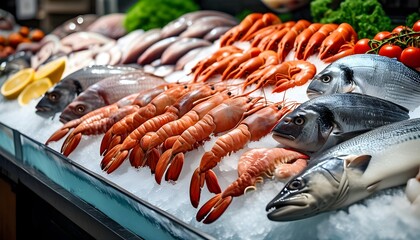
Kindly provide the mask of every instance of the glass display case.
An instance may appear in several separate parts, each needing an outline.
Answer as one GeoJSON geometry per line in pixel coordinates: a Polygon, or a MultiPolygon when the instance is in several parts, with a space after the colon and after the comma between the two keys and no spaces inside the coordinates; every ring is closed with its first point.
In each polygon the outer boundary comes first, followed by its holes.
{"type": "MultiPolygon", "coordinates": [[[[25,135],[3,124],[0,124],[0,153],[1,157],[0,168],[10,178],[16,183],[25,181],[21,171],[29,173],[32,179],[30,185],[37,184],[32,181],[38,181],[53,190],[52,198],[57,199],[66,196],[78,201],[69,204],[77,205],[83,203],[77,208],[73,207],[78,213],[70,213],[80,215],[84,211],[88,211],[91,218],[88,225],[83,225],[79,215],[79,220],[75,220],[76,224],[80,222],[82,228],[94,236],[104,236],[103,228],[107,229],[108,237],[137,239],[135,238],[156,239],[212,239],[210,235],[201,232],[182,222],[136,197],[124,190],[67,158],[25,135]],[[100,228],[93,225],[106,225],[100,228]],[[109,226],[106,222],[112,222],[109,226]]],[[[61,210],[58,206],[58,210],[65,214],[68,205],[61,210]]]]}

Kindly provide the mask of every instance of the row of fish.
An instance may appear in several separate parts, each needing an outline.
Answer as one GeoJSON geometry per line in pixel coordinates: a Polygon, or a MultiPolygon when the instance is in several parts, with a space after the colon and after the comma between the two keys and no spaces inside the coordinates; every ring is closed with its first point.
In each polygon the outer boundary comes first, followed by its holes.
{"type": "Polygon", "coordinates": [[[219,11],[204,10],[185,14],[162,28],[157,28],[146,31],[139,29],[126,34],[122,25],[124,14],[110,14],[98,18],[94,15],[83,15],[69,21],[58,27],[42,41],[37,45],[24,46],[21,50],[30,50],[35,53],[31,60],[31,65],[35,68],[58,56],[67,56],[67,69],[65,75],[83,67],[94,64],[111,65],[137,63],[142,65],[149,64],[156,60],[160,60],[154,65],[175,65],[178,60],[191,50],[208,46],[238,22],[233,16],[219,11]]]}
{"type": "MultiPolygon", "coordinates": [[[[405,184],[419,172],[420,162],[420,151],[418,147],[420,139],[420,118],[409,119],[409,110],[415,110],[420,104],[420,73],[401,64],[397,60],[375,55],[363,54],[346,57],[336,61],[316,75],[308,87],[307,93],[311,99],[301,105],[281,120],[273,130],[273,137],[280,143],[311,155],[308,166],[299,174],[288,181],[284,188],[267,206],[268,218],[275,221],[289,221],[310,217],[320,213],[345,207],[367,197],[380,190],[405,184]]],[[[415,187],[411,187],[410,193],[416,192],[415,187]]]]}

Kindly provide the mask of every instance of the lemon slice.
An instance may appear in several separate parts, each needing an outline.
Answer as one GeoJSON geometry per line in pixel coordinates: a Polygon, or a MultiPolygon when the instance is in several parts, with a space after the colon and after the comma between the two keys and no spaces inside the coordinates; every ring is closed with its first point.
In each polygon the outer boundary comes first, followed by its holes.
{"type": "Polygon", "coordinates": [[[29,83],[33,81],[35,73],[35,70],[31,68],[26,68],[19,71],[7,79],[4,83],[1,88],[1,92],[6,98],[11,99],[17,98],[20,93],[29,83]]]}
{"type": "Polygon", "coordinates": [[[53,85],[49,78],[43,78],[36,80],[25,87],[23,91],[19,94],[18,99],[18,103],[22,106],[26,105],[33,99],[39,98],[41,96],[53,85]]]}
{"type": "Polygon", "coordinates": [[[64,57],[52,61],[40,67],[35,73],[34,79],[37,80],[43,78],[49,78],[52,84],[54,84],[61,80],[61,77],[65,69],[66,61],[64,57]]]}

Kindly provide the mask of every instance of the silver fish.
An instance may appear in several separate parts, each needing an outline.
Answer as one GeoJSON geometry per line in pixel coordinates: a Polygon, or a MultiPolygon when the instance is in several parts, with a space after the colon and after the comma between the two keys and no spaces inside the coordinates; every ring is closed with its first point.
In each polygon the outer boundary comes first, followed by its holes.
{"type": "Polygon", "coordinates": [[[379,97],[399,104],[411,110],[413,110],[420,105],[420,72],[406,66],[397,60],[375,54],[356,54],[339,59],[332,63],[314,77],[308,87],[307,92],[308,97],[312,98],[317,96],[335,93],[341,93],[354,92],[379,97]]]}
{"type": "Polygon", "coordinates": [[[395,122],[409,119],[409,112],[406,108],[386,100],[371,96],[354,93],[337,93],[311,99],[303,103],[290,113],[283,117],[273,129],[272,133],[275,140],[284,145],[310,155],[321,151],[360,134],[378,127],[395,122]]]}
{"type": "Polygon", "coordinates": [[[197,38],[181,38],[180,40],[175,42],[168,47],[162,54],[161,58],[160,58],[162,66],[163,65],[174,64],[184,55],[192,49],[210,46],[212,43],[206,40],[197,38]]]}
{"type": "Polygon", "coordinates": [[[162,56],[162,54],[169,46],[175,42],[180,40],[182,38],[178,37],[170,37],[161,40],[155,43],[148,48],[141,54],[137,60],[137,63],[141,65],[149,64],[158,59],[162,56]]]}
{"type": "Polygon", "coordinates": [[[237,20],[231,15],[220,11],[208,10],[199,10],[201,11],[196,11],[188,13],[187,13],[172,21],[166,25],[162,28],[162,38],[168,38],[166,37],[176,36],[180,34],[184,31],[190,26],[198,19],[209,16],[218,16],[233,20],[237,20]]]}
{"type": "Polygon", "coordinates": [[[290,180],[276,197],[267,204],[268,219],[275,221],[291,221],[311,217],[320,213],[342,208],[361,200],[381,190],[406,184],[407,180],[416,176],[420,163],[420,117],[387,125],[373,130],[353,138],[327,150],[316,158],[311,159],[306,169],[301,173],[290,180]]]}
{"type": "Polygon", "coordinates": [[[42,116],[52,116],[58,112],[60,112],[82,92],[92,85],[108,77],[118,75],[135,71],[140,69],[135,67],[123,66],[99,65],[93,65],[81,69],[70,74],[61,80],[43,96],[36,106],[36,113],[42,116]]]}
{"type": "Polygon", "coordinates": [[[166,83],[162,78],[151,75],[141,71],[136,71],[134,72],[112,76],[104,79],[90,86],[69,104],[62,112],[60,116],[60,121],[64,123],[71,120],[82,117],[84,115],[98,108],[112,104],[127,96],[144,90],[151,89],[166,83]]]}
{"type": "Polygon", "coordinates": [[[213,29],[217,27],[224,26],[232,27],[238,25],[238,21],[236,19],[228,18],[220,16],[208,16],[195,20],[191,26],[190,26],[178,36],[182,37],[197,38],[202,38],[209,32],[213,29]]]}
{"type": "Polygon", "coordinates": [[[135,63],[142,53],[148,49],[151,46],[164,38],[161,35],[161,29],[159,28],[154,28],[156,29],[151,29],[147,31],[132,42],[127,47],[123,52],[122,57],[120,63],[123,64],[135,63]]]}

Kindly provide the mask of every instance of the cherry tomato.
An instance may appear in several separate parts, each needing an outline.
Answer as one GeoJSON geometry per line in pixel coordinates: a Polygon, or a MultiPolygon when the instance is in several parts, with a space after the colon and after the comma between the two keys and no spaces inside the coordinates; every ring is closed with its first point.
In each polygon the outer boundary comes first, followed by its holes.
{"type": "Polygon", "coordinates": [[[397,34],[404,30],[408,29],[410,29],[406,26],[401,25],[396,27],[392,30],[392,33],[396,33],[397,34]]]}
{"type": "Polygon", "coordinates": [[[397,58],[399,61],[400,56],[402,52],[402,48],[396,45],[388,44],[386,44],[382,46],[379,51],[378,54],[382,56],[386,56],[392,58],[397,58]]]}
{"type": "Polygon", "coordinates": [[[387,31],[384,31],[377,33],[374,38],[376,40],[380,41],[388,38],[392,36],[393,35],[389,32],[387,31]]]}
{"type": "Polygon", "coordinates": [[[406,65],[413,68],[419,68],[420,66],[420,48],[414,47],[406,47],[402,52],[400,57],[400,61],[406,65]]]}
{"type": "Polygon", "coordinates": [[[420,20],[418,20],[418,21],[414,23],[412,29],[417,32],[420,31],[420,20]]]}
{"type": "Polygon", "coordinates": [[[369,43],[370,39],[366,38],[362,39],[361,39],[355,44],[354,49],[354,53],[357,54],[363,54],[372,49],[371,48],[369,45],[369,43]]]}

